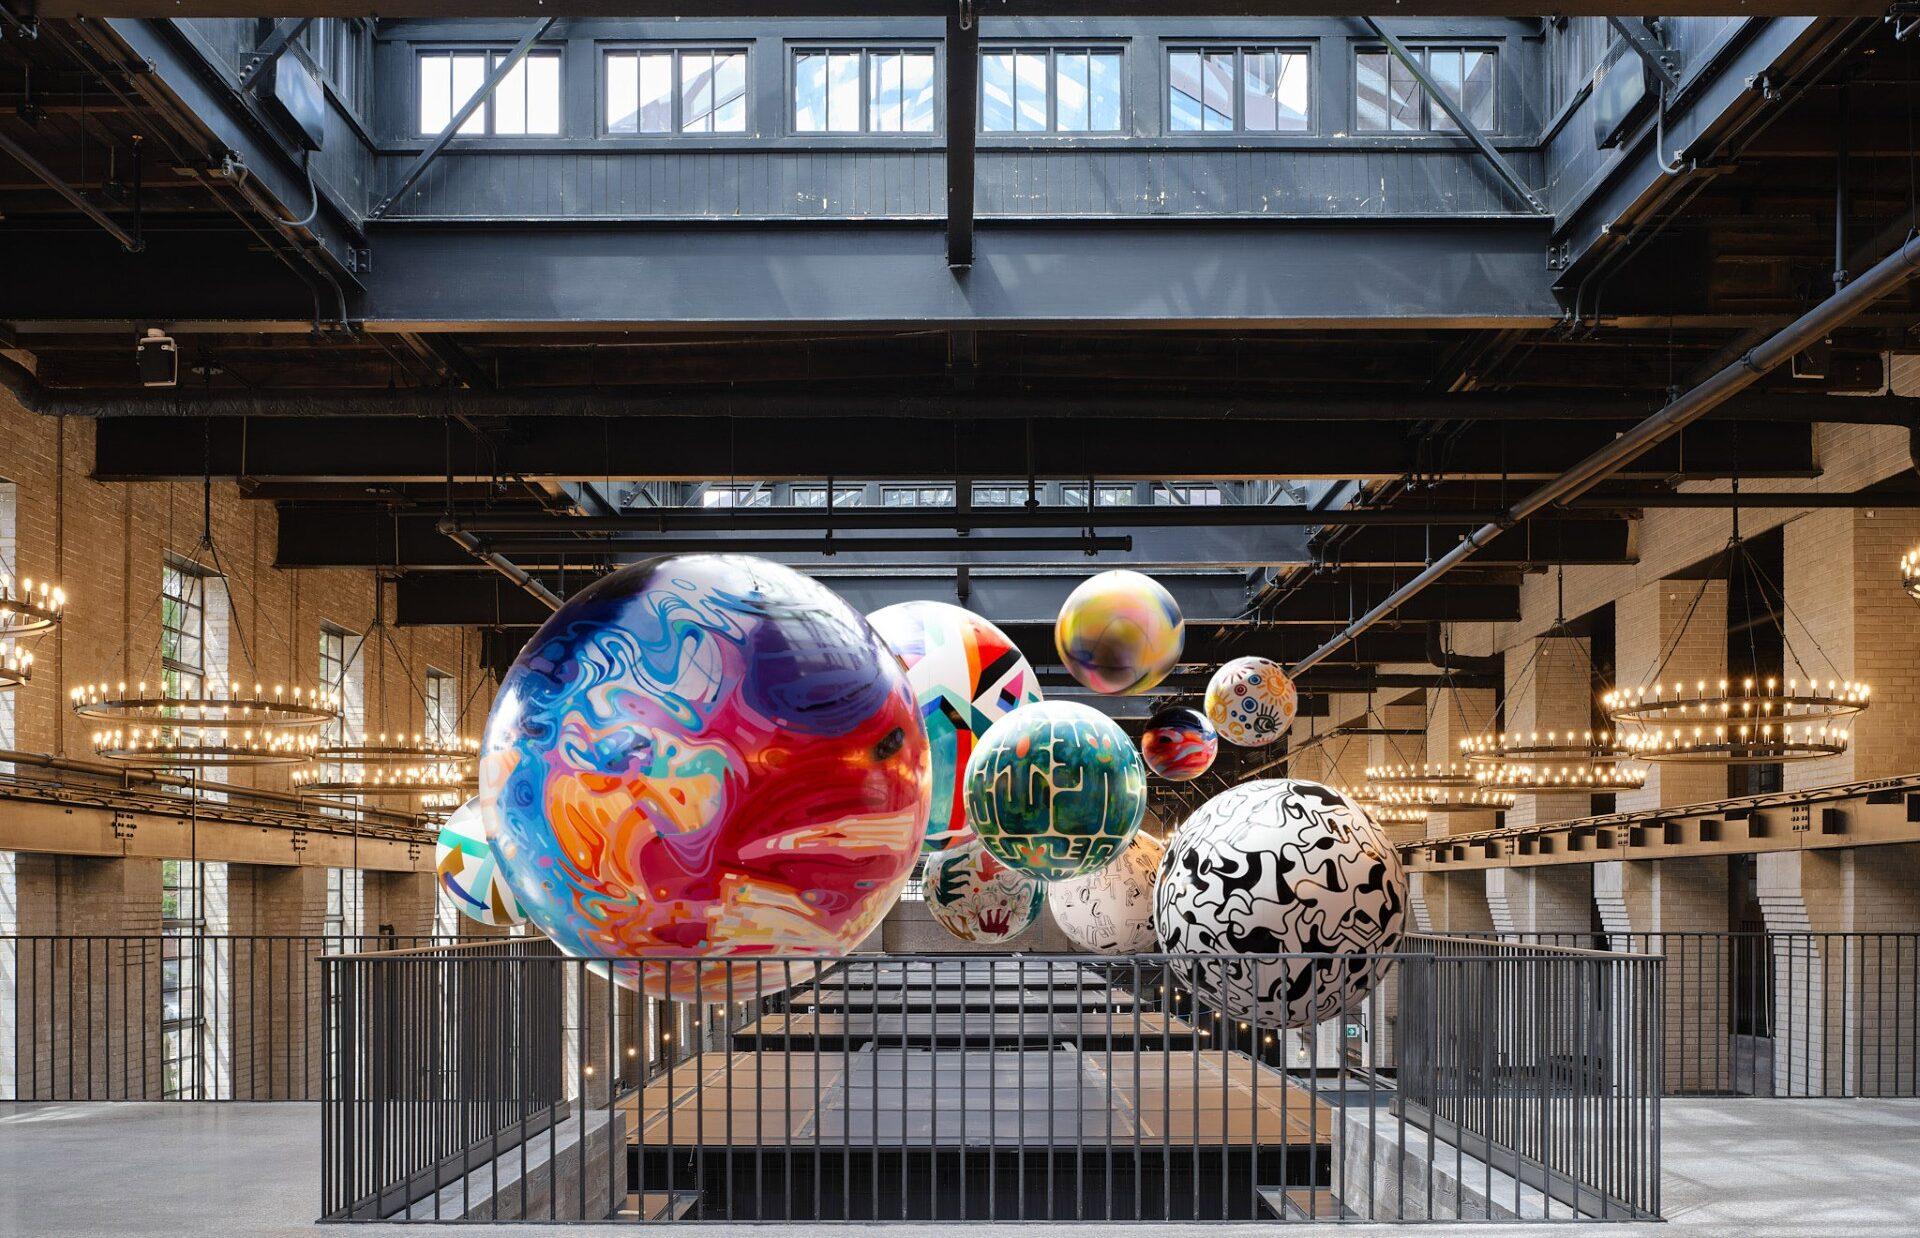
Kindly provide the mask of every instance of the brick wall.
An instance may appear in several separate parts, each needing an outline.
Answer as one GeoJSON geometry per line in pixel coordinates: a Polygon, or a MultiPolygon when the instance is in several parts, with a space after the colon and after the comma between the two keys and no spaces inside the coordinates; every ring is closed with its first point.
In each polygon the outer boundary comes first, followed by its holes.
{"type": "MultiPolygon", "coordinates": [[[[1651,582],[1616,602],[1616,681],[1622,685],[1642,685],[1657,673],[1662,683],[1707,681],[1711,686],[1726,676],[1726,583],[1718,580],[1673,579],[1651,582]]],[[[1653,764],[1643,788],[1621,792],[1615,801],[1621,812],[1725,799],[1728,789],[1725,765],[1653,764]]]]}

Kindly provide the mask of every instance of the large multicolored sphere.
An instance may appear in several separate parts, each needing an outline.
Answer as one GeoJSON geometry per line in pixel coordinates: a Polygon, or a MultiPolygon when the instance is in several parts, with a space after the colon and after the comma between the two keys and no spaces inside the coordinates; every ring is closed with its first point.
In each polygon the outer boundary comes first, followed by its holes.
{"type": "Polygon", "coordinates": [[[977,841],[928,859],[921,886],[933,918],[949,933],[965,942],[1001,942],[1021,934],[1034,924],[1046,899],[1046,884],[1002,863],[977,841]]]}
{"type": "Polygon", "coordinates": [[[496,854],[486,838],[480,805],[476,797],[459,806],[443,823],[436,842],[436,872],[442,895],[463,915],[482,924],[497,927],[509,927],[525,921],[514,894],[505,879],[496,854]]]}
{"type": "Polygon", "coordinates": [[[1143,830],[1119,858],[1102,869],[1086,876],[1049,884],[1046,899],[1055,922],[1074,945],[1084,951],[1105,954],[1131,954],[1152,951],[1157,943],[1153,915],[1155,882],[1166,845],[1143,830]]]}
{"type": "Polygon", "coordinates": [[[973,839],[966,825],[961,776],[979,734],[1016,707],[1042,699],[1033,670],[1014,643],[994,624],[961,607],[936,601],[911,601],[890,606],[869,615],[870,622],[905,665],[933,751],[933,805],[923,849],[934,854],[959,846],[973,839]]]}
{"type": "Polygon", "coordinates": [[[933,793],[929,746],[905,671],[863,617],[829,589],[784,566],[745,556],[688,555],[656,559],[615,571],[568,600],[530,640],[500,685],[482,749],[480,791],[489,834],[527,917],[569,955],[605,960],[617,981],[656,996],[727,1001],[804,978],[811,966],[753,968],[719,961],[840,956],[867,937],[895,901],[918,856],[933,793]]]}
{"type": "Polygon", "coordinates": [[[1218,735],[1212,723],[1199,711],[1182,707],[1171,707],[1160,711],[1149,720],[1141,738],[1140,749],[1147,767],[1152,773],[1170,781],[1189,781],[1206,772],[1215,760],[1218,749],[1218,735]]]}
{"type": "Polygon", "coordinates": [[[1077,682],[1101,694],[1137,694],[1149,691],[1177,664],[1183,644],[1183,617],[1172,595],[1154,579],[1132,570],[1110,570],[1085,580],[1070,593],[1054,625],[1056,652],[1077,682]]]}
{"type": "Polygon", "coordinates": [[[1228,956],[1217,962],[1190,962],[1179,967],[1201,1002],[1264,1027],[1302,1027],[1354,1008],[1380,979],[1403,932],[1408,884],[1395,848],[1378,826],[1343,793],[1318,783],[1276,778],[1240,784],[1204,804],[1170,839],[1156,888],[1155,923],[1166,953],[1228,956]],[[1320,956],[1250,959],[1242,956],[1320,956]]]}
{"type": "Polygon", "coordinates": [[[1145,804],[1145,770],[1127,735],[1115,722],[1083,703],[1053,701],[1022,706],[997,722],[980,738],[966,771],[967,820],[987,850],[1010,866],[1049,882],[1093,873],[1117,857],[1140,826],[1145,804]]]}
{"type": "Polygon", "coordinates": [[[1279,664],[1264,658],[1250,656],[1233,659],[1222,666],[1210,680],[1204,699],[1205,713],[1221,737],[1239,746],[1258,747],[1271,743],[1284,733],[1298,712],[1297,687],[1279,664]]]}

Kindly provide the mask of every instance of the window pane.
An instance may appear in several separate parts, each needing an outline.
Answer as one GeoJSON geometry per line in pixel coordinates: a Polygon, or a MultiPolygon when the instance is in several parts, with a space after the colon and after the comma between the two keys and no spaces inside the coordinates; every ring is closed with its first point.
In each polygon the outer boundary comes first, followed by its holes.
{"type": "MultiPolygon", "coordinates": [[[[1447,99],[1457,107],[1463,105],[1463,53],[1457,50],[1434,49],[1427,52],[1427,65],[1430,75],[1447,99]]],[[[1437,101],[1431,105],[1430,127],[1437,131],[1450,131],[1458,128],[1437,101]]]]}
{"type": "Polygon", "coordinates": [[[1090,128],[1097,132],[1118,132],[1121,128],[1121,54],[1117,52],[1094,52],[1090,58],[1090,128]]]}
{"type": "Polygon", "coordinates": [[[605,82],[604,123],[609,134],[631,134],[639,131],[637,108],[639,56],[625,53],[609,53],[605,59],[605,82]]]}
{"type": "MultiPolygon", "coordinates": [[[[530,58],[524,58],[511,68],[496,88],[492,98],[495,119],[493,133],[505,135],[520,135],[527,132],[527,107],[530,58]]],[[[491,67],[497,69],[506,59],[504,54],[496,54],[491,59],[491,67]]]]}
{"type": "Polygon", "coordinates": [[[645,133],[670,133],[672,129],[672,55],[667,53],[641,55],[639,62],[637,93],[638,109],[638,131],[645,133]]]}
{"type": "Polygon", "coordinates": [[[419,58],[419,132],[424,135],[436,135],[444,129],[451,118],[451,57],[443,55],[428,55],[419,58]]]}
{"type": "Polygon", "coordinates": [[[1388,58],[1386,52],[1364,52],[1356,55],[1355,66],[1356,99],[1355,118],[1356,130],[1364,132],[1379,132],[1388,129],[1387,110],[1387,88],[1388,58]]]}
{"type": "Polygon", "coordinates": [[[1169,123],[1172,130],[1178,132],[1196,132],[1201,130],[1201,55],[1197,52],[1174,52],[1169,57],[1169,123]]]}
{"type": "Polygon", "coordinates": [[[1464,98],[1466,111],[1472,123],[1483,131],[1495,131],[1498,127],[1496,100],[1497,56],[1489,51],[1470,51],[1466,53],[1464,98]]]}
{"type": "Polygon", "coordinates": [[[929,133],[934,132],[934,55],[928,51],[903,54],[903,131],[929,133]]]}
{"type": "Polygon", "coordinates": [[[1022,132],[1044,132],[1047,128],[1047,65],[1048,57],[1046,53],[1015,53],[1016,95],[1016,130],[1022,132]]]}
{"type": "Polygon", "coordinates": [[[1012,132],[1014,128],[1013,56],[1009,53],[991,53],[982,56],[982,129],[986,132],[1012,132]]]}
{"type": "Polygon", "coordinates": [[[829,54],[828,81],[828,130],[832,132],[859,132],[861,123],[860,106],[861,81],[860,68],[862,56],[859,52],[841,53],[837,52],[829,54]]]}
{"type": "Polygon", "coordinates": [[[540,135],[557,135],[560,131],[560,55],[552,53],[529,56],[524,63],[526,70],[526,133],[540,135]]]}
{"type": "Polygon", "coordinates": [[[1390,127],[1395,131],[1418,131],[1422,126],[1421,120],[1422,90],[1410,70],[1396,58],[1390,58],[1388,70],[1389,114],[1390,127]]]}
{"type": "Polygon", "coordinates": [[[826,127],[826,55],[819,53],[806,53],[796,56],[794,71],[794,127],[797,132],[824,132],[826,127]]]}
{"type": "MultiPolygon", "coordinates": [[[[483,54],[453,56],[451,101],[453,112],[475,95],[484,83],[489,57],[483,54]]],[[[476,109],[457,132],[463,135],[477,135],[486,133],[486,108],[482,106],[476,109]]]]}
{"type": "Polygon", "coordinates": [[[899,133],[902,126],[902,74],[900,54],[893,52],[876,52],[869,55],[869,131],[899,133]]]}
{"type": "Polygon", "coordinates": [[[1233,129],[1232,100],[1234,85],[1234,53],[1206,53],[1203,69],[1203,128],[1208,131],[1226,131],[1233,129]]]}
{"type": "Polygon", "coordinates": [[[713,90],[713,57],[707,53],[683,53],[680,58],[680,89],[681,131],[686,132],[709,132],[712,127],[713,90]]]}
{"type": "Polygon", "coordinates": [[[1278,128],[1275,98],[1279,53],[1271,51],[1248,51],[1243,54],[1242,126],[1250,131],[1270,132],[1278,128]]]}
{"type": "Polygon", "coordinates": [[[1088,93],[1088,55],[1083,52],[1060,52],[1055,57],[1056,120],[1055,129],[1062,132],[1084,132],[1089,128],[1088,93]]]}
{"type": "Polygon", "coordinates": [[[715,91],[714,130],[721,132],[745,132],[746,106],[746,56],[743,51],[715,55],[715,91]]]}
{"type": "Polygon", "coordinates": [[[1287,52],[1280,55],[1280,75],[1276,92],[1278,129],[1290,132],[1306,132],[1310,127],[1310,56],[1303,52],[1287,52]]]}

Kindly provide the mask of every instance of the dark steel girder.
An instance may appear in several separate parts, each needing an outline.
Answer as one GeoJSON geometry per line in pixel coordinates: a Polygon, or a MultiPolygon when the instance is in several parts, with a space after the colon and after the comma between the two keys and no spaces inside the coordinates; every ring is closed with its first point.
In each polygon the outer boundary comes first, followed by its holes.
{"type": "MultiPolygon", "coordinates": [[[[871,15],[874,10],[847,0],[543,0],[540,10],[562,16],[659,18],[674,19],[713,18],[839,17],[871,15]]],[[[39,16],[254,17],[261,6],[254,0],[39,0],[34,7],[39,16]]],[[[1182,11],[1176,0],[980,0],[971,7],[983,18],[1166,17],[1182,11]]],[[[1380,11],[1378,2],[1349,9],[1329,0],[1207,0],[1205,14],[1214,17],[1359,16],[1380,11]]],[[[519,17],[528,14],[526,0],[400,0],[379,6],[381,17],[519,17]]],[[[1573,16],[1640,15],[1725,15],[1730,0],[1673,0],[1638,11],[1631,3],[1601,3],[1596,0],[1572,0],[1554,5],[1554,12],[1573,16]]],[[[1510,0],[1399,0],[1391,7],[1395,16],[1536,16],[1540,6],[1510,0]]],[[[285,0],[279,7],[321,17],[365,17],[369,10],[364,0],[285,0]]],[[[893,0],[884,9],[889,17],[943,18],[957,0],[893,0]]],[[[1744,14],[1787,14],[1804,11],[1804,0],[1743,0],[1737,11],[1744,14]]],[[[1825,10],[1860,16],[1880,14],[1886,6],[1845,0],[1825,10]]]]}
{"type": "MultiPolygon", "coordinates": [[[[1051,625],[1065,599],[1084,574],[1016,574],[974,570],[963,583],[954,573],[866,574],[828,567],[809,573],[865,613],[905,600],[940,600],[962,604],[999,622],[1051,625]]],[[[551,613],[517,586],[469,562],[462,571],[400,572],[397,577],[395,623],[405,626],[538,626],[551,613]]],[[[1247,585],[1240,573],[1166,573],[1156,576],[1169,590],[1191,623],[1234,622],[1248,603],[1247,585]]],[[[538,574],[543,585],[565,596],[597,578],[597,571],[538,574]]]]}
{"type": "MultiPolygon", "coordinates": [[[[489,444],[454,432],[439,418],[260,419],[116,418],[96,422],[96,477],[116,481],[197,481],[208,468],[216,478],[284,481],[453,482],[515,476],[533,480],[661,481],[956,478],[1081,477],[1121,479],[1395,479],[1405,476],[1494,482],[1546,478],[1612,438],[1620,423],[1469,425],[1438,437],[1423,436],[1417,426],[1393,422],[1243,422],[1075,417],[1032,420],[1031,451],[1023,434],[984,430],[958,422],[931,430],[923,421],[881,417],[711,417],[643,419],[515,418],[488,424],[489,444]]],[[[1700,426],[1646,454],[1625,476],[1645,482],[1729,477],[1807,477],[1816,475],[1811,426],[1777,423],[1744,426],[1736,447],[1715,425],[1700,426]]]]}

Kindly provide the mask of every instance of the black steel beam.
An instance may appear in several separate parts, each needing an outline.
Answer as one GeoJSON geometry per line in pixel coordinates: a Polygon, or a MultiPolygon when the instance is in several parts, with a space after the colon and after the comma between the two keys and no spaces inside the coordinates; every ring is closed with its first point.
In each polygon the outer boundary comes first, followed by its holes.
{"type": "Polygon", "coordinates": [[[9,156],[30,174],[119,242],[126,251],[138,254],[144,247],[143,242],[37,158],[33,153],[4,132],[0,132],[0,152],[9,156]]]}
{"type": "MultiPolygon", "coordinates": [[[[1051,624],[1069,593],[1082,577],[1078,574],[1016,575],[974,571],[963,585],[952,573],[865,575],[846,569],[828,568],[810,573],[866,614],[899,601],[947,600],[1011,624],[1051,624]]],[[[549,612],[513,583],[470,564],[465,571],[402,572],[397,576],[395,622],[403,626],[530,626],[544,622],[549,612]]],[[[1158,575],[1192,623],[1226,622],[1243,612],[1248,596],[1245,579],[1234,573],[1164,573],[1158,575]]],[[[565,596],[598,577],[595,571],[580,571],[566,575],[543,573],[537,577],[543,585],[565,596]]]]}
{"type": "Polygon", "coordinates": [[[313,17],[295,17],[276,20],[261,43],[241,68],[237,78],[242,88],[247,87],[257,77],[275,64],[284,53],[312,22],[313,17]]]}
{"type": "MultiPolygon", "coordinates": [[[[208,467],[215,477],[283,481],[469,481],[509,476],[531,479],[644,481],[867,479],[1059,477],[1114,479],[1396,479],[1404,476],[1496,482],[1546,478],[1613,438],[1619,423],[1469,425],[1433,438],[1414,426],[1391,422],[1244,422],[1068,417],[1031,421],[1031,447],[1021,433],[930,432],[922,422],[884,417],[765,418],[708,416],[643,419],[513,418],[489,424],[490,445],[448,431],[439,418],[225,419],[155,417],[102,419],[95,424],[96,477],[115,481],[197,480],[208,467]]],[[[1636,461],[1627,477],[1644,481],[1744,477],[1816,476],[1810,425],[1756,424],[1743,428],[1737,446],[1715,425],[1695,427],[1636,461]]]]}
{"type": "Polygon", "coordinates": [[[975,156],[978,100],[979,32],[973,0],[948,0],[945,43],[946,103],[946,236],[948,268],[962,273],[972,266],[974,254],[975,156]]]}
{"type": "MultiPolygon", "coordinates": [[[[849,0],[541,0],[559,16],[659,18],[668,19],[830,17],[871,16],[874,10],[849,0]]],[[[257,0],[37,0],[38,16],[241,17],[257,15],[257,0]]],[[[1182,11],[1176,0],[981,0],[972,7],[984,17],[1145,18],[1173,16],[1182,11]]],[[[1210,17],[1362,16],[1379,9],[1378,3],[1350,8],[1323,0],[1208,0],[1204,12],[1210,17]]],[[[527,0],[400,0],[380,6],[381,17],[517,17],[527,15],[527,0]]],[[[1631,3],[1603,3],[1598,0],[1571,0],[1555,5],[1554,12],[1574,16],[1638,15],[1719,16],[1728,13],[1729,0],[1674,0],[1637,11],[1631,3]]],[[[1395,15],[1442,17],[1473,16],[1535,16],[1539,7],[1516,0],[1403,0],[1393,5],[1395,15]]],[[[957,0],[894,0],[884,8],[888,17],[942,18],[957,0]]],[[[301,12],[324,17],[364,17],[369,10],[363,0],[296,0],[301,12]]],[[[1740,14],[1788,14],[1805,11],[1805,0],[1744,0],[1738,7],[1740,14]]],[[[1879,16],[1886,6],[1843,0],[1825,10],[1855,16],[1879,16]]]]}

